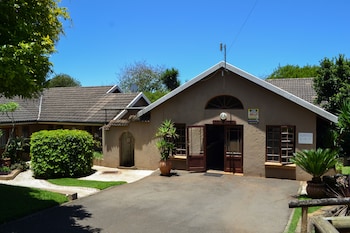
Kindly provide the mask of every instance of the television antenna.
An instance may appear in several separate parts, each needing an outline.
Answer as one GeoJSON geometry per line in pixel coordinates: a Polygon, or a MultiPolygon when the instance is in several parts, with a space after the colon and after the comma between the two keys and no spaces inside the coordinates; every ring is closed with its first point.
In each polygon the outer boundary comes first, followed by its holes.
{"type": "MultiPolygon", "coordinates": [[[[226,44],[220,43],[220,51],[222,52],[223,50],[224,54],[224,58],[225,66],[224,64],[225,70],[226,72],[226,44]]],[[[223,72],[222,75],[223,77],[223,72]]]]}

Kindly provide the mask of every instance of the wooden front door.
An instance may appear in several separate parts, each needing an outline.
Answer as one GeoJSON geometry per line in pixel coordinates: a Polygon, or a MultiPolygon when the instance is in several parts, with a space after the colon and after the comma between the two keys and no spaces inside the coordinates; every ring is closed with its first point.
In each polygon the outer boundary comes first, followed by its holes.
{"type": "Polygon", "coordinates": [[[205,126],[191,126],[187,127],[187,169],[190,171],[206,171],[206,156],[205,135],[205,126]]]}
{"type": "Polygon", "coordinates": [[[234,125],[236,126],[225,126],[225,140],[224,161],[224,171],[226,172],[243,173],[243,126],[239,125],[234,125]]]}

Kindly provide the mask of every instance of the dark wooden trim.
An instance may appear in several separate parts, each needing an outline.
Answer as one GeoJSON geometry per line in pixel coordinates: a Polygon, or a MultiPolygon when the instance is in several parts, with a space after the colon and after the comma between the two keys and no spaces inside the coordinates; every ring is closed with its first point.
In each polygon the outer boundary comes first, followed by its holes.
{"type": "Polygon", "coordinates": [[[232,120],[226,121],[228,120],[224,121],[218,120],[213,120],[213,124],[216,125],[236,125],[236,121],[230,121],[232,120]]]}

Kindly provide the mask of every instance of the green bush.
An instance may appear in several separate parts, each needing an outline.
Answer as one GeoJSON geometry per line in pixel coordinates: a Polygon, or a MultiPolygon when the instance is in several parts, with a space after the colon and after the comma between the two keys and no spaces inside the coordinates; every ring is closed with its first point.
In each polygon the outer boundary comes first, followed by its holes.
{"type": "Polygon", "coordinates": [[[44,130],[32,134],[30,143],[31,147],[30,151],[31,155],[31,166],[35,177],[48,179],[48,178],[71,177],[77,177],[89,174],[92,170],[91,168],[93,164],[93,151],[94,141],[92,135],[85,131],[79,130],[54,130],[50,131],[44,130]]]}

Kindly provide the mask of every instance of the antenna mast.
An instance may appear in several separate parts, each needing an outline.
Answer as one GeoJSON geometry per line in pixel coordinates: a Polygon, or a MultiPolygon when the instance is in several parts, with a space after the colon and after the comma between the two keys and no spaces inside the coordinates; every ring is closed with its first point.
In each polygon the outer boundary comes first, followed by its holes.
{"type": "Polygon", "coordinates": [[[220,51],[223,51],[224,49],[224,55],[225,69],[226,71],[226,44],[224,44],[220,43],[220,51]]]}
{"type": "MultiPolygon", "coordinates": [[[[224,64],[225,70],[226,72],[226,44],[224,44],[220,43],[220,51],[223,51],[224,49],[224,58],[225,66],[224,64]]],[[[224,71],[222,71],[222,76],[224,76],[224,71]]]]}

